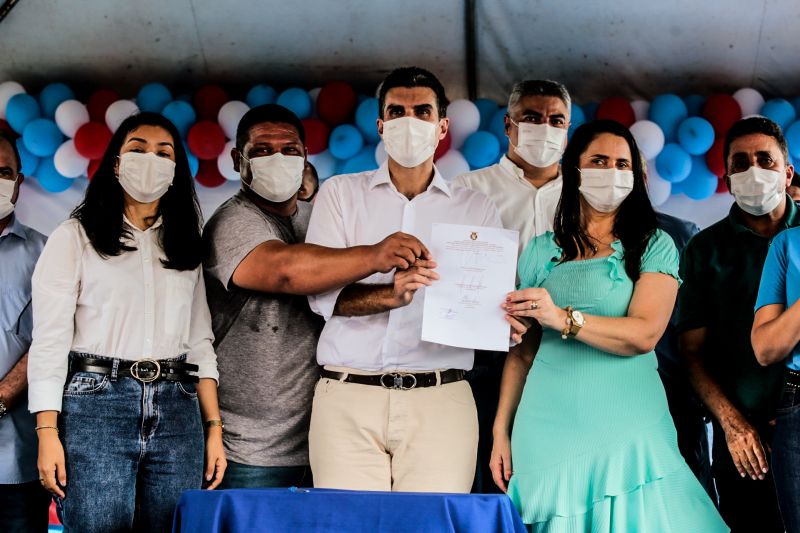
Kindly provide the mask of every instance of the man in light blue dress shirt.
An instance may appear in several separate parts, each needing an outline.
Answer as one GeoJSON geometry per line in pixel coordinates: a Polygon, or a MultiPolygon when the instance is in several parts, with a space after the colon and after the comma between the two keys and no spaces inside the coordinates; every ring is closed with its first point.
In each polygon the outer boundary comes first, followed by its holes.
{"type": "Polygon", "coordinates": [[[27,354],[31,341],[32,330],[31,295],[31,278],[35,264],[45,244],[46,236],[21,224],[13,214],[23,176],[19,171],[21,164],[18,152],[12,138],[0,132],[0,266],[0,350],[0,532],[47,532],[50,497],[40,484],[37,468],[38,443],[35,432],[35,417],[27,410],[27,354]]]}

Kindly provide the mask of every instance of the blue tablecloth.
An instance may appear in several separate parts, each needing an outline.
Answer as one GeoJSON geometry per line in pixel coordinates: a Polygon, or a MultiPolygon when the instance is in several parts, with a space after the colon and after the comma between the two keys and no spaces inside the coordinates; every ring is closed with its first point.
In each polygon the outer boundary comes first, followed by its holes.
{"type": "Polygon", "coordinates": [[[290,532],[295,533],[307,531],[344,533],[409,532],[437,533],[442,532],[504,532],[525,533],[526,529],[511,502],[505,495],[481,495],[367,492],[317,489],[239,489],[220,491],[187,491],[182,494],[175,513],[173,532],[208,532],[223,533],[246,532],[290,532]]]}

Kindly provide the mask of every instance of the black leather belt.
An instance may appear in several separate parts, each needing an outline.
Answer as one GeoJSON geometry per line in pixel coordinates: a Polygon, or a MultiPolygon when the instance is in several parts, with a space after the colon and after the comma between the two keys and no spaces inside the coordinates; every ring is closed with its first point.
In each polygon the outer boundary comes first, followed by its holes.
{"type": "Polygon", "coordinates": [[[363,375],[332,371],[324,369],[321,372],[321,377],[343,382],[375,386],[380,386],[387,389],[410,390],[416,388],[431,387],[439,384],[443,385],[463,380],[465,376],[465,370],[451,369],[440,371],[440,382],[437,382],[437,372],[431,372],[417,373],[391,372],[375,375],[363,375]]]}
{"type": "MultiPolygon", "coordinates": [[[[116,376],[121,377],[131,377],[143,383],[163,380],[195,383],[199,381],[198,376],[188,373],[196,371],[200,368],[196,365],[179,361],[171,361],[148,359],[142,359],[137,361],[118,360],[116,376]]],[[[90,372],[111,375],[113,372],[114,360],[79,357],[75,357],[70,359],[69,372],[90,372]]]]}
{"type": "Polygon", "coordinates": [[[800,388],[800,372],[792,370],[788,370],[786,384],[796,388],[800,388]]]}

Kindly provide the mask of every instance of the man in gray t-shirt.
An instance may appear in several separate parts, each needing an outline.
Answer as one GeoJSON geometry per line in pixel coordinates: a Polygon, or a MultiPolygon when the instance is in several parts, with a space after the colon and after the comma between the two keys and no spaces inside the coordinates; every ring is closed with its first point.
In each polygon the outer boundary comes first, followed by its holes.
{"type": "Polygon", "coordinates": [[[314,356],[322,322],[309,308],[305,296],[340,288],[376,273],[409,268],[417,258],[429,258],[428,250],[415,237],[398,232],[373,245],[334,249],[303,243],[312,205],[296,201],[306,159],[303,124],[290,110],[276,104],[252,108],[240,121],[232,157],[234,169],[241,174],[242,189],[218,208],[203,230],[206,249],[204,270],[220,374],[219,401],[225,427],[224,438],[229,464],[220,488],[275,487],[310,484],[307,438],[314,386],[319,376],[314,356]]]}

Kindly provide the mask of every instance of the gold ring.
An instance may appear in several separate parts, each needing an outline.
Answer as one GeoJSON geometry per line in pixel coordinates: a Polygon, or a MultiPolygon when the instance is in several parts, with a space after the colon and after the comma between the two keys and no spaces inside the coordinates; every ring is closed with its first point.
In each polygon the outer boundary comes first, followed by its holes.
{"type": "Polygon", "coordinates": [[[534,301],[532,301],[530,305],[532,311],[538,308],[538,303],[534,301]]]}

